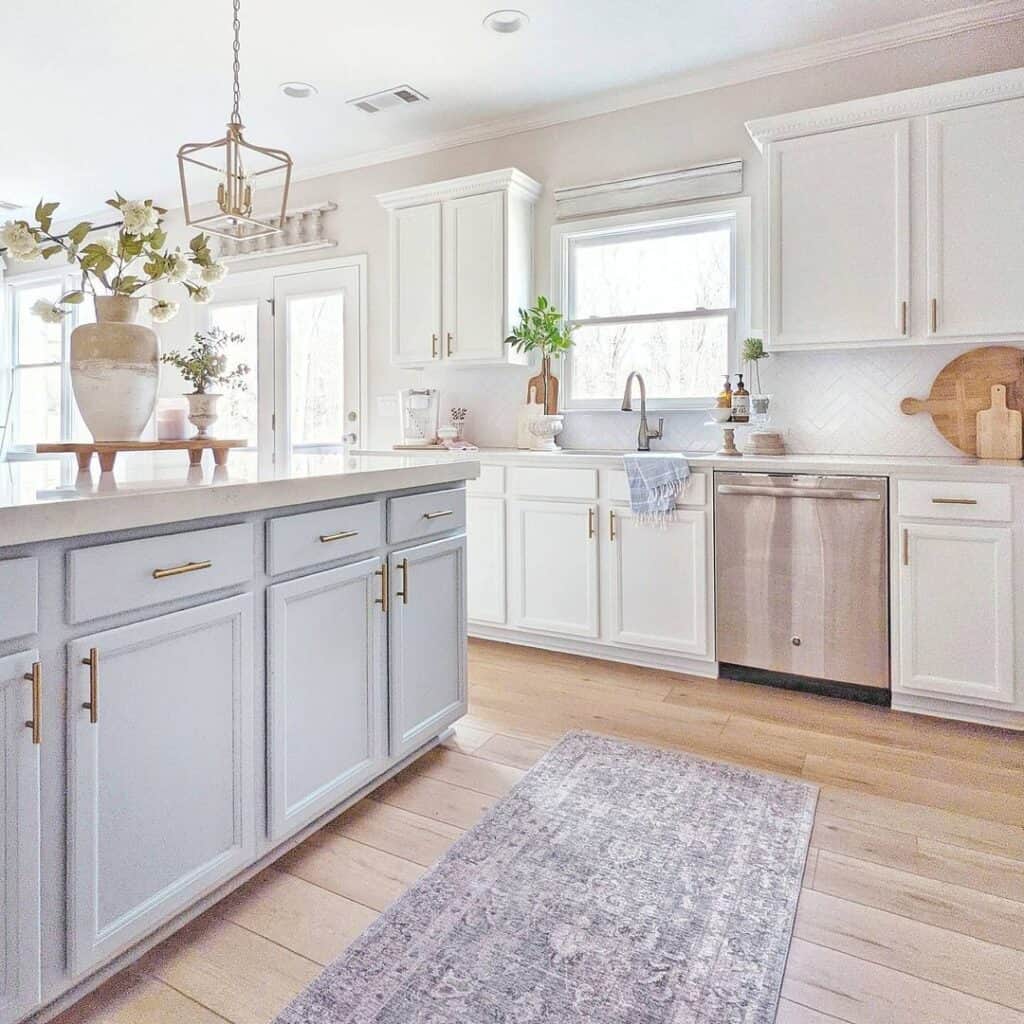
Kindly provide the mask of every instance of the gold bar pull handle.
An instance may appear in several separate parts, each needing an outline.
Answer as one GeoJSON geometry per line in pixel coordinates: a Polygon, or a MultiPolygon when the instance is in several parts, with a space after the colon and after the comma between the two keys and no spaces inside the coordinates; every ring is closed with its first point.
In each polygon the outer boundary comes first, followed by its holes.
{"type": "Polygon", "coordinates": [[[24,675],[25,680],[32,683],[32,719],[25,722],[25,727],[32,729],[32,744],[41,745],[41,726],[42,720],[41,697],[41,662],[35,662],[32,666],[31,672],[24,675]]]}
{"type": "Polygon", "coordinates": [[[346,530],[324,535],[320,535],[319,539],[321,543],[328,543],[352,538],[358,535],[359,531],[353,530],[346,530]]]}
{"type": "Polygon", "coordinates": [[[90,668],[89,677],[90,701],[82,704],[82,708],[90,711],[90,723],[94,724],[98,723],[99,697],[99,651],[95,647],[90,649],[89,657],[82,659],[82,664],[90,668]]]}
{"type": "Polygon", "coordinates": [[[162,568],[153,570],[152,577],[157,580],[173,577],[207,569],[212,568],[212,561],[204,560],[205,561],[190,562],[180,565],[167,568],[162,568]]]}
{"type": "Polygon", "coordinates": [[[388,611],[389,587],[388,576],[388,565],[385,560],[381,565],[381,569],[377,570],[373,573],[381,578],[381,589],[379,598],[375,599],[374,603],[382,605],[382,611],[386,614],[388,611]]]}
{"type": "Polygon", "coordinates": [[[938,318],[938,301],[936,298],[932,298],[930,306],[930,319],[931,331],[933,334],[937,332],[938,318]]]}
{"type": "Polygon", "coordinates": [[[595,511],[593,507],[588,507],[588,523],[587,527],[588,531],[588,539],[592,539],[595,534],[595,511]]]}
{"type": "Polygon", "coordinates": [[[453,353],[453,335],[449,332],[447,335],[447,356],[451,357],[453,353]]]}
{"type": "Polygon", "coordinates": [[[435,359],[438,357],[438,336],[436,333],[431,335],[432,345],[432,358],[435,359]]]}
{"type": "Polygon", "coordinates": [[[971,506],[979,504],[976,499],[966,498],[948,498],[936,497],[931,499],[933,504],[944,505],[956,505],[971,506]]]}
{"type": "Polygon", "coordinates": [[[408,589],[409,567],[408,559],[404,558],[398,563],[398,567],[402,574],[402,589],[397,592],[396,596],[401,597],[403,604],[408,604],[408,589]]]}
{"type": "Polygon", "coordinates": [[[909,566],[909,534],[908,530],[904,528],[902,531],[902,564],[905,566],[909,566]]]}
{"type": "Polygon", "coordinates": [[[610,529],[609,532],[611,542],[616,540],[616,513],[614,510],[610,510],[609,515],[609,525],[610,529]]]}
{"type": "Polygon", "coordinates": [[[436,511],[425,513],[423,517],[424,519],[431,520],[452,516],[455,512],[452,510],[443,510],[441,511],[436,511]]]}
{"type": "Polygon", "coordinates": [[[901,335],[906,336],[908,332],[908,304],[907,300],[903,300],[901,304],[901,335]]]}

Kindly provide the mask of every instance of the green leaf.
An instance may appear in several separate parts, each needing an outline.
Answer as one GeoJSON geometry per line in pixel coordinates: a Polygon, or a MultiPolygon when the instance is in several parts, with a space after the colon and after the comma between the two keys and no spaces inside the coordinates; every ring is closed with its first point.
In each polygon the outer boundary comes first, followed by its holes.
{"type": "Polygon", "coordinates": [[[160,228],[157,228],[149,237],[149,244],[156,249],[162,248],[165,243],[167,238],[167,232],[160,228]]]}
{"type": "Polygon", "coordinates": [[[81,243],[92,230],[92,224],[84,221],[75,225],[71,230],[67,232],[67,236],[70,241],[76,245],[81,243]]]}
{"type": "Polygon", "coordinates": [[[62,251],[62,247],[58,244],[45,247],[41,250],[41,254],[44,259],[48,259],[54,255],[62,251]]]}
{"type": "Polygon", "coordinates": [[[59,299],[58,304],[79,304],[83,302],[85,297],[84,292],[77,290],[67,293],[59,299]]]}
{"type": "Polygon", "coordinates": [[[108,205],[120,211],[121,205],[121,201],[114,199],[109,199],[104,202],[108,205]]]}

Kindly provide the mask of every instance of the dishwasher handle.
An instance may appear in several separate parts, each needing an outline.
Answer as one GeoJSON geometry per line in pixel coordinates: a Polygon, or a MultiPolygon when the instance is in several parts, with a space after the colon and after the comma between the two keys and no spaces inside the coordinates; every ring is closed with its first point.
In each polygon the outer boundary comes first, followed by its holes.
{"type": "Polygon", "coordinates": [[[717,488],[717,493],[725,495],[744,495],[791,498],[804,498],[859,501],[882,501],[882,493],[849,489],[803,488],[798,487],[720,484],[717,488]]]}

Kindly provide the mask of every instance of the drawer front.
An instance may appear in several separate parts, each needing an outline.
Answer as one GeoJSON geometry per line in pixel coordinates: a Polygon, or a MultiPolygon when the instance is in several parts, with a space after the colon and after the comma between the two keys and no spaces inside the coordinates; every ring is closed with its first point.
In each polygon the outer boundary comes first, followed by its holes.
{"type": "Polygon", "coordinates": [[[388,502],[388,537],[390,544],[429,537],[453,531],[465,529],[466,517],[465,490],[460,488],[392,498],[388,502]]]}
{"type": "Polygon", "coordinates": [[[0,561],[0,642],[37,633],[38,581],[38,567],[36,558],[19,558],[0,561]]]}
{"type": "Polygon", "coordinates": [[[246,582],[253,577],[253,532],[251,524],[238,524],[75,550],[68,554],[68,619],[70,623],[83,622],[159,603],[181,599],[246,582]]]}
{"type": "Polygon", "coordinates": [[[467,493],[482,495],[500,495],[504,493],[505,472],[504,467],[493,465],[481,465],[480,475],[476,480],[467,480],[467,493]]]}
{"type": "Polygon", "coordinates": [[[592,500],[598,497],[598,472],[594,469],[572,468],[540,468],[515,466],[509,468],[509,493],[518,497],[532,497],[558,499],[592,500]]]}
{"type": "Polygon", "coordinates": [[[901,516],[934,519],[974,520],[1008,522],[1012,519],[1012,490],[1009,484],[973,482],[902,480],[898,482],[898,511],[901,516]]]}
{"type": "Polygon", "coordinates": [[[347,558],[382,546],[382,502],[374,501],[343,507],[274,518],[267,524],[268,574],[275,575],[323,563],[347,558]]]}
{"type": "MultiPolygon", "coordinates": [[[[690,476],[676,502],[676,506],[705,506],[707,502],[707,476],[703,473],[695,472],[690,476]]],[[[612,501],[628,503],[630,499],[626,473],[620,470],[612,470],[607,473],[605,498],[612,501]]]]}

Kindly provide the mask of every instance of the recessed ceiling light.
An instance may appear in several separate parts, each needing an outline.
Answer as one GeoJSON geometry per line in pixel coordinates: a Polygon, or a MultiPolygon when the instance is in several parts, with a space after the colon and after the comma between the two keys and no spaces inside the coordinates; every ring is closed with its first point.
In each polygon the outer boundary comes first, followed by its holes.
{"type": "Polygon", "coordinates": [[[280,88],[283,94],[291,98],[301,99],[308,98],[317,94],[319,90],[313,85],[308,83],[297,81],[289,81],[281,84],[280,88]]]}
{"type": "Polygon", "coordinates": [[[483,25],[495,32],[502,34],[511,34],[519,31],[529,23],[529,17],[524,11],[512,9],[501,9],[488,14],[483,21],[483,25]]]}

